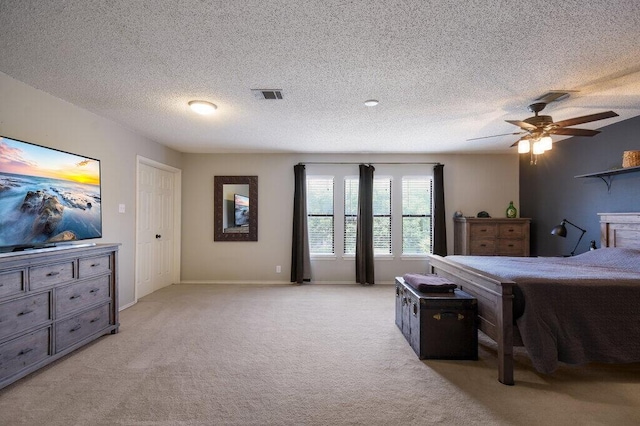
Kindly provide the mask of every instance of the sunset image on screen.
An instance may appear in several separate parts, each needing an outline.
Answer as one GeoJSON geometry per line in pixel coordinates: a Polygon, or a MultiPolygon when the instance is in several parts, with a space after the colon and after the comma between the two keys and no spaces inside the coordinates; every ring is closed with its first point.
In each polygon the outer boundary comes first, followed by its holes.
{"type": "Polygon", "coordinates": [[[0,141],[0,171],[14,174],[45,177],[95,185],[99,185],[99,162],[72,154],[23,143],[3,137],[0,141]]]}
{"type": "Polygon", "coordinates": [[[21,247],[31,248],[71,241],[102,237],[100,171],[100,164],[98,160],[29,143],[0,136],[0,252],[21,247]]]}

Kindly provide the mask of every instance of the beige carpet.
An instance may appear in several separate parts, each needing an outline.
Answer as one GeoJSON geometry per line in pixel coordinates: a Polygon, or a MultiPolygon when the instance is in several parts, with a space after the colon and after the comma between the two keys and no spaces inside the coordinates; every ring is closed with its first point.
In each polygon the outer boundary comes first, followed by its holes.
{"type": "Polygon", "coordinates": [[[640,364],[613,366],[564,367],[549,377],[535,373],[523,352],[517,354],[516,386],[508,387],[497,382],[495,345],[481,337],[480,361],[419,361],[394,323],[394,286],[209,286],[179,285],[160,290],[121,313],[121,333],[107,336],[0,391],[0,425],[426,425],[430,424],[459,425],[568,425],[613,425],[640,424],[640,364]]]}

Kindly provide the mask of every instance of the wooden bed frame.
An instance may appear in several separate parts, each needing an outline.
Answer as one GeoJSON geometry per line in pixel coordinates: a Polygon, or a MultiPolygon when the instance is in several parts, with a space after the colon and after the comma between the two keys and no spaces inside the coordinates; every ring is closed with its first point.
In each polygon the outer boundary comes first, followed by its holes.
{"type": "MultiPolygon", "coordinates": [[[[514,375],[513,346],[523,346],[517,327],[513,325],[513,303],[515,282],[501,278],[473,268],[464,266],[437,255],[429,255],[429,272],[448,278],[454,282],[464,291],[476,297],[478,302],[479,328],[498,344],[498,380],[505,385],[514,385],[514,375]]],[[[601,229],[601,247],[622,247],[640,249],[640,213],[599,213],[601,229]]]]}

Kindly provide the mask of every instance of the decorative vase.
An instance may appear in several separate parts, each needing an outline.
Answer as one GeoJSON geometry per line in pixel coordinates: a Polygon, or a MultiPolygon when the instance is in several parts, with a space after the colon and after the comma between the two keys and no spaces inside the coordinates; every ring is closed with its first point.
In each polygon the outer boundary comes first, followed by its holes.
{"type": "Polygon", "coordinates": [[[513,204],[513,201],[510,201],[508,208],[506,210],[506,217],[509,218],[516,218],[517,216],[517,210],[513,204]]]}

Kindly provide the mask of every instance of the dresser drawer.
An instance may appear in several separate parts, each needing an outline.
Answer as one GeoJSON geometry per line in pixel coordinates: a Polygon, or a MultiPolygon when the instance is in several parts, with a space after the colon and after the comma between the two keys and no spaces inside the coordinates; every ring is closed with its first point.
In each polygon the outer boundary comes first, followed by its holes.
{"type": "Polygon", "coordinates": [[[18,299],[13,301],[0,304],[0,339],[10,335],[45,323],[51,319],[50,300],[50,291],[32,296],[18,299]]]}
{"type": "Polygon", "coordinates": [[[74,263],[70,260],[69,262],[52,265],[30,268],[29,275],[30,290],[35,290],[52,286],[72,280],[75,277],[74,272],[74,263]]]}
{"type": "Polygon", "coordinates": [[[104,255],[104,256],[82,259],[79,260],[79,278],[85,278],[90,276],[102,274],[110,272],[111,268],[111,259],[110,255],[104,255]]]}
{"type": "Polygon", "coordinates": [[[497,226],[494,224],[487,223],[489,224],[470,224],[470,234],[472,239],[492,238],[497,235],[497,226]]]}
{"type": "Polygon", "coordinates": [[[470,255],[494,255],[496,251],[496,240],[474,240],[470,242],[470,255]]]}
{"type": "Polygon", "coordinates": [[[12,340],[0,345],[0,381],[11,376],[32,365],[47,358],[50,354],[50,335],[51,328],[47,327],[22,336],[16,339],[12,340]]]}
{"type": "Polygon", "coordinates": [[[506,239],[502,240],[498,240],[497,254],[504,256],[522,256],[524,249],[523,244],[524,244],[523,240],[515,240],[506,239]]]}
{"type": "Polygon", "coordinates": [[[83,313],[75,317],[56,323],[55,330],[56,352],[63,350],[101,330],[109,326],[110,322],[110,304],[106,304],[102,306],[83,313]]]}
{"type": "Polygon", "coordinates": [[[15,271],[6,272],[0,274],[0,298],[12,295],[18,294],[25,291],[25,274],[24,270],[17,270],[15,271]]]}
{"type": "Polygon", "coordinates": [[[110,296],[110,276],[107,275],[86,281],[80,282],[56,289],[55,301],[56,311],[56,318],[60,318],[72,312],[77,311],[94,304],[109,300],[110,296]]]}
{"type": "Polygon", "coordinates": [[[498,224],[498,234],[499,238],[510,238],[519,239],[523,238],[524,234],[524,230],[522,225],[510,224],[498,224]]]}

